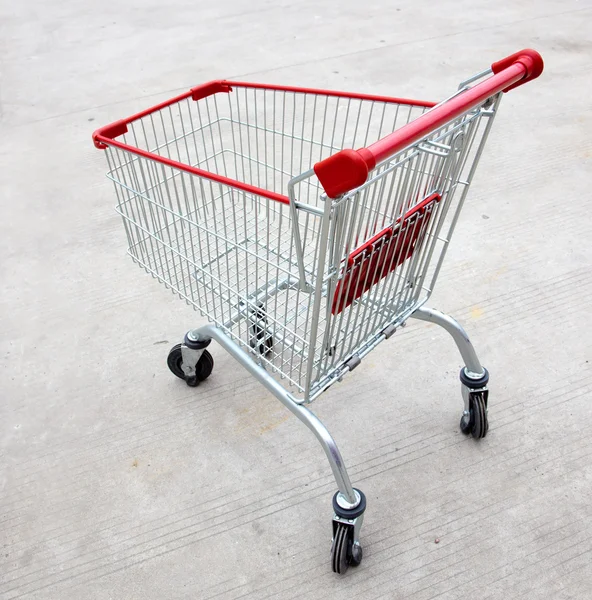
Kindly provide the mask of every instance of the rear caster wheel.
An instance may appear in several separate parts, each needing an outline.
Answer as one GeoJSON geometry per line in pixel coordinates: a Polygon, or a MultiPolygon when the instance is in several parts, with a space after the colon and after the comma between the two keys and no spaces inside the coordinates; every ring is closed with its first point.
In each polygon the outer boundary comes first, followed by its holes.
{"type": "Polygon", "coordinates": [[[363,554],[361,545],[353,543],[353,527],[342,523],[338,523],[335,530],[331,552],[332,571],[339,574],[344,574],[350,566],[357,566],[361,563],[363,554]]]}
{"type": "Polygon", "coordinates": [[[486,436],[489,428],[486,403],[484,394],[481,392],[471,394],[469,401],[470,408],[468,418],[465,414],[461,417],[460,426],[461,432],[467,435],[470,434],[476,439],[481,439],[486,436]]]}
{"type": "Polygon", "coordinates": [[[167,359],[167,364],[170,370],[173,374],[181,379],[185,380],[188,385],[194,387],[200,382],[205,380],[212,372],[214,364],[213,358],[208,351],[204,349],[195,367],[195,375],[191,377],[187,377],[182,368],[183,363],[182,352],[182,344],[176,344],[169,352],[167,359]]]}

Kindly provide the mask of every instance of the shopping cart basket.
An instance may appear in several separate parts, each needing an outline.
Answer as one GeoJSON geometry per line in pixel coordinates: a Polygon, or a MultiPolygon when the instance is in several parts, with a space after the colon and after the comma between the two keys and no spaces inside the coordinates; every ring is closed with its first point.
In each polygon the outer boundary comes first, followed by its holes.
{"type": "Polygon", "coordinates": [[[187,333],[183,343],[172,348],[167,359],[171,372],[193,387],[210,376],[214,363],[207,348],[213,338],[317,435],[329,461],[339,490],[333,497],[332,569],[339,573],[361,562],[360,530],[366,505],[364,493],[352,487],[336,443],[318,418],[305,406],[359,365],[366,355],[411,317],[440,325],[452,335],[465,363],[460,375],[464,407],[460,427],[478,439],[487,435],[488,371],[482,366],[464,329],[454,319],[426,306],[503,93],[541,75],[543,64],[539,53],[526,49],[493,64],[491,68],[462,83],[456,93],[439,104],[385,97],[229,81],[212,81],[142,112],[99,129],[93,136],[95,146],[105,151],[132,259],[202,314],[210,323],[187,333]]]}

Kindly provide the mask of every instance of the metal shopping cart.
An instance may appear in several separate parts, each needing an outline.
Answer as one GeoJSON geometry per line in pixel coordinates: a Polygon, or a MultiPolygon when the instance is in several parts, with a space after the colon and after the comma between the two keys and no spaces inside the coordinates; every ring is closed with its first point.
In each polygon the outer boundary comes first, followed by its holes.
{"type": "Polygon", "coordinates": [[[192,387],[209,377],[215,364],[207,348],[213,338],[313,432],[327,455],[339,490],[333,497],[332,569],[339,574],[361,561],[360,530],[366,506],[365,494],[352,486],[338,448],[323,423],[305,406],[359,365],[363,358],[411,317],[438,324],[451,334],[466,365],[460,373],[464,409],[460,425],[463,432],[479,439],[487,435],[488,371],[482,366],[464,329],[453,318],[426,307],[503,93],[541,75],[542,58],[533,50],[524,50],[493,64],[491,68],[461,83],[457,92],[439,104],[385,97],[229,81],[212,81],[142,112],[99,129],[93,135],[95,146],[104,150],[133,260],[203,315],[210,323],[187,333],[183,343],[172,347],[167,359],[170,370],[192,387]]]}

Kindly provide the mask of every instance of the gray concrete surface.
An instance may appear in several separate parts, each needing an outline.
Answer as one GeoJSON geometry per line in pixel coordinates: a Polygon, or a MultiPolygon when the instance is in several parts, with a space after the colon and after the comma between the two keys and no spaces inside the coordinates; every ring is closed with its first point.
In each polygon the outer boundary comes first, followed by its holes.
{"type": "Polygon", "coordinates": [[[591,106],[592,8],[588,2],[381,1],[267,2],[13,2],[0,3],[0,246],[1,252],[0,361],[2,369],[0,415],[0,595],[1,599],[231,599],[258,598],[542,599],[592,599],[591,321],[591,106]],[[491,375],[490,435],[478,444],[457,431],[461,405],[457,377],[460,359],[445,332],[417,321],[380,347],[357,371],[319,400],[314,407],[337,438],[355,481],[370,501],[363,533],[365,560],[342,579],[329,572],[330,497],[335,488],[322,453],[310,433],[218,349],[215,374],[199,389],[189,389],[169,374],[164,363],[168,349],[198,317],[124,257],[124,239],[102,155],[89,142],[92,130],[202,81],[224,77],[439,99],[453,90],[458,80],[527,45],[539,49],[547,62],[543,78],[506,96],[432,303],[464,323],[491,375]]]}

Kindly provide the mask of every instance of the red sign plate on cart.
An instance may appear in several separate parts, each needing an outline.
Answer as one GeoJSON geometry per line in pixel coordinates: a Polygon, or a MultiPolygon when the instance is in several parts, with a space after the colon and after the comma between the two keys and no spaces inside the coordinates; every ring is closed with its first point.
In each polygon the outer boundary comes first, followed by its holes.
{"type": "Polygon", "coordinates": [[[333,297],[332,310],[333,315],[338,314],[396,268],[412,256],[416,247],[421,244],[436,204],[441,200],[440,194],[434,193],[429,196],[412,208],[404,215],[403,219],[399,218],[394,226],[390,226],[382,230],[353,251],[348,257],[343,276],[338,283],[333,297]]]}

